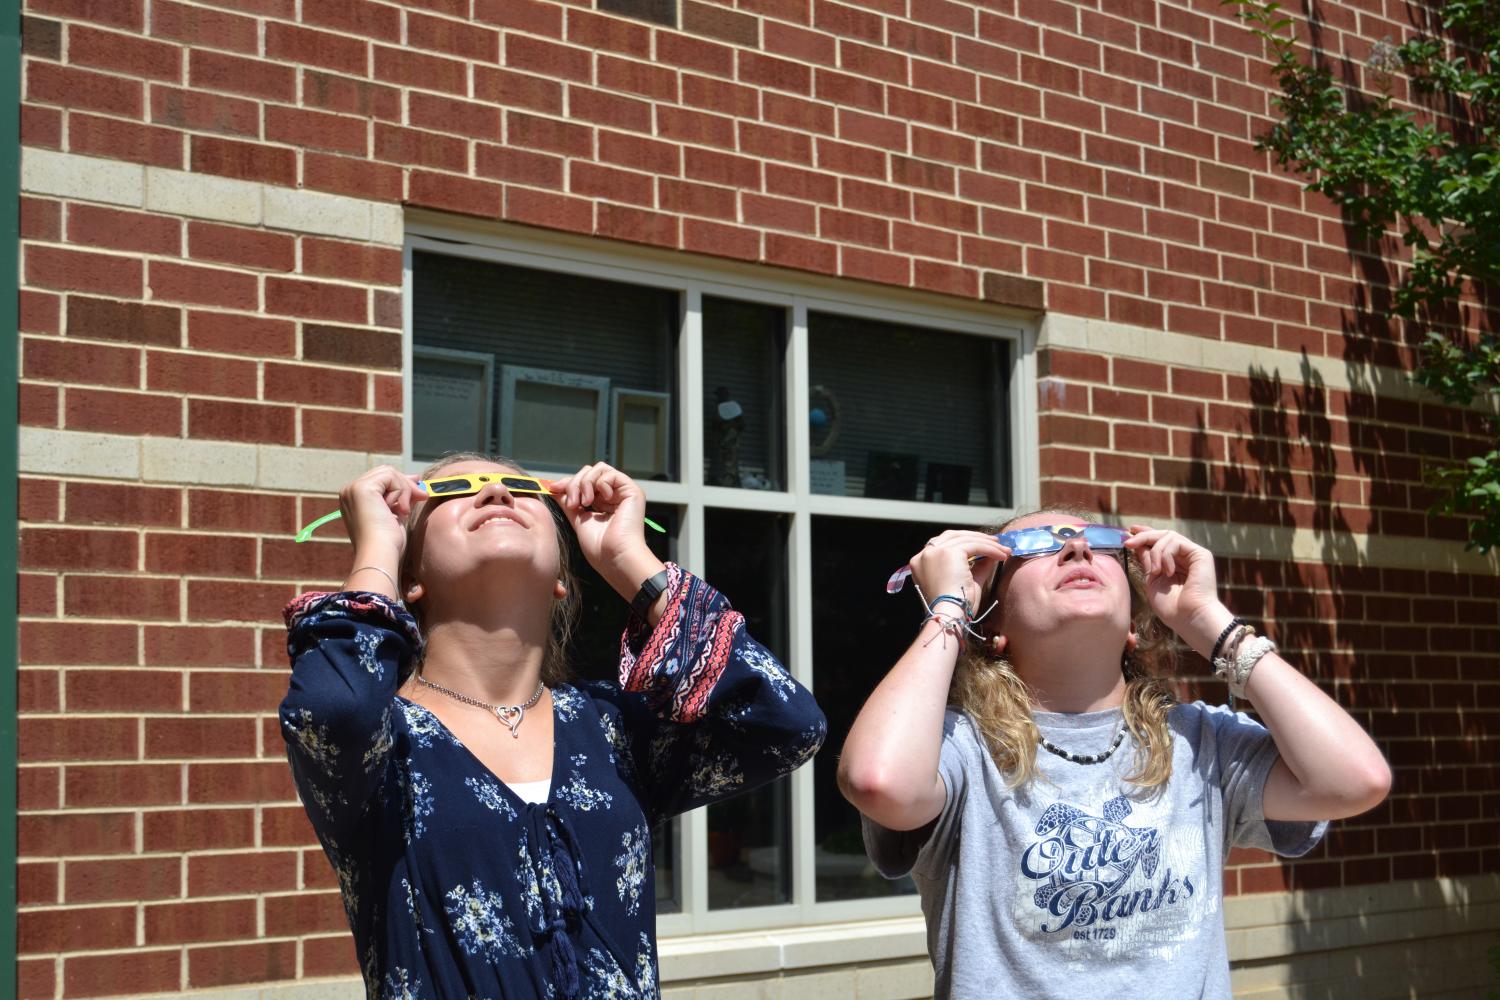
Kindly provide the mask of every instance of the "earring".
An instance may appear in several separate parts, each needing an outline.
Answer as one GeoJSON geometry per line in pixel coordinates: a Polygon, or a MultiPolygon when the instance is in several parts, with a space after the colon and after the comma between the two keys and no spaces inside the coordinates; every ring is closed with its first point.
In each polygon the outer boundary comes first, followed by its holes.
{"type": "Polygon", "coordinates": [[[1122,652],[1121,663],[1121,673],[1128,682],[1138,677],[1132,651],[1128,648],[1122,652]]]}

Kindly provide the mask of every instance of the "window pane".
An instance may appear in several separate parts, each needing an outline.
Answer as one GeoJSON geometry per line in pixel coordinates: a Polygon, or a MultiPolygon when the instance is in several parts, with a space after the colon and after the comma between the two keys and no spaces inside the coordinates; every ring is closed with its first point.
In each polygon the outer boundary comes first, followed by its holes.
{"type": "Polygon", "coordinates": [[[531,470],[570,473],[586,462],[606,460],[641,479],[677,479],[676,352],[679,309],[677,292],[431,253],[413,254],[413,458],[424,461],[448,450],[474,448],[476,438],[490,440],[481,450],[504,452],[531,470]]]}
{"type": "Polygon", "coordinates": [[[892,571],[904,564],[937,530],[921,524],[836,517],[813,518],[812,584],[813,608],[814,694],[828,717],[829,739],[814,760],[817,900],[824,901],[907,894],[916,891],[909,877],[890,882],[878,874],[864,852],[858,812],[841,796],[835,778],[842,742],[868,695],[915,636],[922,616],[918,599],[906,592],[897,597],[885,594],[883,585],[892,571]]]}
{"type": "Polygon", "coordinates": [[[1009,342],[813,312],[809,317],[811,475],[814,493],[1007,507],[1010,503],[1008,372],[1009,342]]]}
{"type": "Polygon", "coordinates": [[[785,308],[707,297],[703,298],[704,392],[707,408],[704,416],[705,480],[708,485],[779,490],[785,487],[784,454],[785,422],[783,363],[785,347],[785,308]]]}
{"type": "MultiPolygon", "coordinates": [[[[571,647],[570,664],[572,676],[577,679],[618,681],[620,638],[628,617],[628,605],[583,558],[573,541],[570,561],[579,587],[579,615],[571,647]]],[[[653,855],[656,871],[657,908],[659,913],[678,913],[682,908],[679,872],[681,835],[679,819],[675,818],[656,825],[652,831],[653,855]]],[[[647,529],[646,536],[649,547],[663,561],[676,560],[681,510],[674,506],[648,503],[646,515],[667,530],[664,534],[647,529]]]]}
{"type": "MultiPolygon", "coordinates": [[[[790,814],[790,777],[784,777],[764,788],[708,807],[709,905],[716,909],[766,905],[791,901],[790,814]]],[[[706,511],[706,577],[746,618],[747,631],[783,661],[788,650],[786,541],[788,517],[769,513],[711,509],[706,511]]]]}

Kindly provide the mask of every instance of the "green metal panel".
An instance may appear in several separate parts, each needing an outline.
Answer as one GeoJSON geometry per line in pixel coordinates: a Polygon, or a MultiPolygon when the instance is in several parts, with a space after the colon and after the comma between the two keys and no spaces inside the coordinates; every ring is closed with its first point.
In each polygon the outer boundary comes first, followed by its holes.
{"type": "Polygon", "coordinates": [[[0,986],[0,994],[17,995],[16,795],[17,791],[17,689],[15,665],[18,661],[17,624],[17,520],[18,435],[19,183],[20,145],[20,0],[0,0],[0,92],[15,95],[9,100],[0,100],[0,316],[11,331],[10,346],[0,350],[0,523],[13,526],[0,531],[0,661],[13,665],[11,677],[0,680],[0,984],[10,983],[8,990],[0,986]]]}

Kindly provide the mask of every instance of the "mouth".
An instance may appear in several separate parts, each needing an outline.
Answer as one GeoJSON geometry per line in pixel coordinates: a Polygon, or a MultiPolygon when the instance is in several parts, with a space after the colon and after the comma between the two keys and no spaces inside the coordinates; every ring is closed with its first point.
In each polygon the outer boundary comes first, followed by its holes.
{"type": "Polygon", "coordinates": [[[1058,584],[1056,589],[1092,589],[1102,587],[1103,583],[1093,572],[1085,570],[1076,570],[1067,574],[1058,584]]]}
{"type": "Polygon", "coordinates": [[[505,512],[497,512],[487,514],[473,524],[470,530],[472,531],[522,527],[526,527],[520,520],[505,512]]]}

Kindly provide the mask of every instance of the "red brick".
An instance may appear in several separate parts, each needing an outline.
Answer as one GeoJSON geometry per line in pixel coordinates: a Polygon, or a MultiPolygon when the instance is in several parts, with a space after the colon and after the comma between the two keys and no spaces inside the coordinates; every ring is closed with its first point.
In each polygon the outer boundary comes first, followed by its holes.
{"type": "Polygon", "coordinates": [[[297,173],[296,152],[292,149],[204,136],[192,136],[190,162],[192,171],[290,187],[295,185],[297,173]]]}
{"type": "Polygon", "coordinates": [[[60,248],[26,245],[25,250],[25,280],[27,284],[66,291],[85,291],[120,297],[140,298],[143,288],[143,263],[135,257],[104,255],[60,248]]]}
{"type": "Polygon", "coordinates": [[[189,52],[189,81],[192,88],[225,91],[273,101],[296,102],[296,71],[293,67],[270,62],[199,49],[189,52]]]}
{"type": "Polygon", "coordinates": [[[297,888],[297,856],[295,851],[262,852],[264,851],[215,854],[193,854],[188,856],[188,890],[191,897],[230,895],[263,892],[286,891],[297,888]]]}
{"type": "Polygon", "coordinates": [[[508,187],[506,191],[503,218],[508,221],[591,234],[593,230],[593,204],[590,200],[517,187],[508,187]]]}
{"type": "Polygon", "coordinates": [[[256,902],[252,899],[238,899],[150,905],[145,907],[145,939],[148,944],[176,944],[250,939],[257,936],[256,902]]]}
{"type": "Polygon", "coordinates": [[[501,215],[503,190],[500,185],[490,182],[414,169],[410,176],[408,198],[410,203],[488,218],[495,218],[501,215]]]}
{"type": "Polygon", "coordinates": [[[276,534],[291,532],[296,526],[296,511],[294,498],[287,496],[257,492],[242,493],[207,489],[190,489],[188,495],[188,524],[192,529],[276,534]]]}
{"type": "Polygon", "coordinates": [[[311,933],[336,931],[348,928],[340,892],[325,892],[313,894],[304,893],[293,895],[267,897],[266,902],[266,931],[268,935],[303,935],[311,933]]]}
{"type": "Polygon", "coordinates": [[[684,70],[692,69],[720,76],[728,76],[732,73],[734,50],[728,46],[698,38],[660,31],[657,34],[657,47],[656,58],[659,64],[678,67],[684,70]]]}
{"type": "Polygon", "coordinates": [[[324,0],[314,8],[304,11],[303,16],[307,22],[359,37],[367,37],[387,41],[397,41],[400,37],[400,12],[393,7],[364,0],[324,0]]]}
{"type": "Polygon", "coordinates": [[[190,986],[197,988],[248,982],[258,982],[291,979],[297,975],[297,944],[293,940],[239,945],[214,945],[188,949],[188,981],[190,986]]]}
{"type": "Polygon", "coordinates": [[[378,159],[454,172],[466,172],[468,161],[468,142],[457,137],[376,123],[374,137],[374,156],[378,159]]]}
{"type": "Polygon", "coordinates": [[[123,765],[115,762],[114,765],[72,766],[68,770],[68,807],[96,808],[125,805],[174,805],[183,800],[183,776],[179,765],[123,765]]]}
{"type": "Polygon", "coordinates": [[[226,402],[192,399],[188,403],[188,433],[191,437],[221,440],[278,444],[293,444],[295,435],[295,414],[293,408],[255,403],[226,402]]]}
{"type": "Polygon", "coordinates": [[[63,121],[61,109],[26,105],[21,107],[20,126],[21,144],[31,147],[53,149],[61,149],[62,145],[63,121]]]}
{"type": "Polygon", "coordinates": [[[26,5],[28,13],[56,15],[70,20],[74,19],[109,25],[139,32],[144,28],[144,0],[30,0],[26,5]]]}
{"type": "Polygon", "coordinates": [[[319,538],[330,539],[326,544],[297,543],[289,539],[283,540],[268,539],[263,542],[262,576],[267,578],[319,582],[337,586],[350,570],[350,552],[344,541],[332,541],[340,535],[320,532],[319,538]]]}
{"type": "Polygon", "coordinates": [[[507,137],[510,144],[532,150],[538,150],[579,157],[591,157],[593,152],[593,131],[587,127],[566,122],[510,111],[507,115],[507,137]]]}
{"type": "Polygon", "coordinates": [[[652,105],[648,102],[604,91],[573,85],[568,88],[569,117],[580,121],[593,123],[609,127],[639,132],[650,132],[652,127],[652,105]]]}
{"type": "Polygon", "coordinates": [[[179,614],[179,582],[174,579],[81,575],[68,575],[64,581],[64,603],[66,615],[89,618],[176,619],[179,614]]]}
{"type": "Polygon", "coordinates": [[[145,722],[145,753],[148,758],[188,759],[205,757],[250,756],[255,752],[255,727],[252,719],[206,718],[148,718],[145,722]]]}
{"type": "Polygon", "coordinates": [[[171,126],[230,135],[258,136],[260,127],[260,105],[256,102],[222,95],[154,84],[151,89],[151,119],[155,122],[171,126]]]}
{"type": "Polygon", "coordinates": [[[599,87],[612,91],[634,94],[670,103],[677,103],[679,96],[678,76],[674,68],[600,54],[596,58],[596,82],[599,87]]]}
{"type": "Polygon", "coordinates": [[[499,57],[500,32],[473,24],[410,12],[406,16],[406,44],[423,49],[429,49],[477,62],[495,63],[499,57]]]}
{"type": "Polygon", "coordinates": [[[389,84],[441,91],[460,96],[466,96],[468,75],[466,63],[460,61],[376,45],[374,53],[375,78],[389,84]]]}
{"type": "Polygon", "coordinates": [[[266,311],[282,315],[345,322],[362,323],[367,319],[367,289],[360,287],[286,278],[268,277],[265,286],[266,311]]]}
{"type": "MultiPolygon", "coordinates": [[[[274,60],[324,68],[365,77],[368,70],[370,45],[366,39],[320,31],[300,26],[273,21],[266,24],[266,56],[274,60]]],[[[309,77],[322,74],[305,73],[304,85],[309,77]]],[[[304,91],[304,101],[309,96],[304,91]]]]}
{"type": "Polygon", "coordinates": [[[410,124],[418,128],[457,134],[479,139],[499,141],[501,137],[501,109],[490,104],[465,101],[434,95],[412,92],[409,97],[408,110],[410,124]]]}
{"type": "MultiPolygon", "coordinates": [[[[243,713],[249,706],[272,714],[287,691],[287,679],[282,671],[247,670],[215,672],[198,670],[189,675],[189,710],[196,713],[243,713]]],[[[245,591],[256,584],[216,584],[204,581],[195,581],[198,590],[208,596],[204,602],[212,609],[207,620],[232,614],[241,615],[260,609],[272,614],[295,596],[294,588],[282,585],[261,585],[251,594],[234,594],[241,602],[233,605],[212,592],[235,585],[245,591]]],[[[282,777],[289,777],[290,772],[278,761],[282,777]]],[[[198,598],[190,589],[190,606],[198,598]]],[[[195,797],[194,801],[206,801],[195,797]]]]}
{"type": "Polygon", "coordinates": [[[88,813],[75,811],[63,814],[25,814],[18,817],[18,851],[25,857],[44,857],[132,853],[135,849],[134,814],[128,812],[88,813]]]}
{"type": "Polygon", "coordinates": [[[300,442],[303,446],[342,449],[368,448],[378,453],[389,454],[399,453],[401,446],[401,418],[397,415],[358,413],[307,408],[302,411],[302,433],[300,442]]]}
{"type": "Polygon", "coordinates": [[[359,965],[348,931],[341,935],[328,937],[306,938],[303,942],[303,974],[310,976],[347,976],[359,974],[359,965]]]}
{"type": "Polygon", "coordinates": [[[197,851],[254,847],[254,810],[247,808],[215,809],[195,809],[146,810],[143,817],[144,851],[197,851]]]}
{"type": "Polygon", "coordinates": [[[473,15],[476,20],[500,26],[556,38],[561,37],[563,29],[562,7],[558,4],[533,0],[475,0],[473,15]]]}
{"type": "Polygon", "coordinates": [[[764,258],[767,263],[799,269],[830,274],[836,273],[837,263],[837,245],[787,235],[768,233],[764,239],[764,258]]]}
{"type": "MultiPolygon", "coordinates": [[[[87,712],[180,712],[182,705],[183,675],[178,672],[155,671],[134,667],[121,669],[68,670],[66,680],[66,699],[70,711],[87,712]]],[[[136,740],[131,736],[129,745],[133,757],[136,740]]]]}
{"type": "Polygon", "coordinates": [[[253,666],[255,659],[255,636],[252,628],[219,626],[209,627],[179,627],[148,625],[144,627],[144,661],[155,666],[225,666],[238,667],[253,666]]]}
{"type": "MultiPolygon", "coordinates": [[[[18,759],[24,762],[132,760],[138,756],[137,720],[131,718],[83,717],[61,718],[34,716],[20,718],[18,726],[18,759]]],[[[115,627],[129,633],[129,644],[126,649],[130,659],[134,659],[134,628],[115,627]]],[[[108,626],[92,626],[95,632],[108,626]]]]}
{"type": "Polygon", "coordinates": [[[683,219],[682,246],[684,250],[750,261],[759,261],[761,234],[755,230],[694,219],[683,219]]]}
{"type": "Polygon", "coordinates": [[[170,396],[69,387],[64,398],[64,421],[67,428],[125,435],[180,436],[182,428],[181,401],[170,396]]]}
{"type": "Polygon", "coordinates": [[[23,240],[33,240],[49,242],[60,242],[62,237],[62,203],[58,201],[26,197],[21,197],[19,219],[20,227],[20,235],[23,240]]]}
{"type": "Polygon", "coordinates": [[[545,114],[561,115],[563,111],[562,86],[558,81],[497,68],[476,66],[474,74],[474,97],[489,103],[530,110],[545,114]]]}
{"type": "Polygon", "coordinates": [[[182,48],[176,45],[146,40],[138,36],[103,31],[83,25],[73,25],[68,31],[68,60],[70,64],[119,73],[132,78],[145,78],[179,82],[182,74],[182,48]]]}
{"type": "MultiPolygon", "coordinates": [[[[190,803],[199,804],[253,803],[297,800],[297,792],[292,782],[290,770],[283,760],[252,762],[194,764],[188,766],[188,795],[190,803]]],[[[283,683],[282,690],[264,703],[265,711],[272,711],[285,693],[283,683]]]]}
{"type": "Polygon", "coordinates": [[[303,359],[310,361],[357,367],[396,369],[401,367],[401,342],[399,337],[373,330],[311,324],[303,324],[303,359]]]}
{"type": "Polygon", "coordinates": [[[26,527],[21,529],[18,565],[24,569],[134,570],[136,565],[136,537],[133,532],[119,531],[79,530],[26,527]]]}
{"type": "Polygon", "coordinates": [[[188,245],[190,255],[197,260],[215,261],[264,270],[292,271],[296,264],[295,238],[289,235],[261,230],[194,221],[188,223],[188,245]]]}
{"type": "Polygon", "coordinates": [[[48,910],[23,910],[17,914],[18,953],[30,954],[131,947],[135,944],[136,917],[134,906],[113,906],[109,907],[78,907],[48,910]]]}
{"type": "Polygon", "coordinates": [[[585,163],[573,163],[570,172],[570,192],[577,195],[630,203],[648,207],[654,203],[655,180],[648,175],[620,170],[614,168],[585,163]]]}
{"type": "Polygon", "coordinates": [[[402,170],[397,167],[370,162],[357,158],[326,155],[307,150],[303,155],[303,184],[310,189],[330,192],[379,201],[400,201],[403,193],[402,170]]]}
{"type": "Polygon", "coordinates": [[[319,367],[268,362],[265,366],[264,399],[285,402],[295,402],[362,409],[366,406],[369,387],[366,373],[319,367]]]}
{"type": "Polygon", "coordinates": [[[176,992],[180,986],[182,957],[180,948],[160,951],[139,950],[110,954],[103,953],[66,958],[63,965],[64,995],[69,997],[117,994],[121,984],[128,982],[133,990],[145,992],[176,992]]]}
{"type": "MultiPolygon", "coordinates": [[[[66,504],[69,522],[75,524],[115,524],[137,526],[177,526],[181,521],[181,495],[178,489],[102,483],[83,483],[71,482],[66,485],[66,504]]],[[[88,539],[60,532],[55,540],[56,544],[71,548],[88,544],[88,539]]],[[[121,553],[122,565],[98,565],[96,569],[135,568],[135,548],[131,543],[128,557],[121,553]]],[[[123,549],[127,533],[96,533],[92,536],[116,538],[123,549]]],[[[87,568],[88,563],[64,563],[62,568],[87,568]]]]}
{"type": "MultiPolygon", "coordinates": [[[[150,30],[152,35],[194,45],[200,45],[254,54],[259,47],[259,29],[256,19],[165,0],[153,0],[150,30]]],[[[273,22],[267,25],[268,32],[279,25],[273,22]]]]}
{"type": "Polygon", "coordinates": [[[656,111],[657,123],[657,134],[661,137],[695,144],[712,146],[733,150],[736,146],[736,133],[734,121],[728,117],[663,106],[658,106],[656,111]]]}
{"type": "Polygon", "coordinates": [[[318,843],[316,835],[301,805],[289,807],[279,807],[268,805],[262,809],[261,842],[265,847],[286,846],[312,846],[318,843]]]}
{"type": "Polygon", "coordinates": [[[68,861],[64,868],[65,902],[101,902],[119,900],[139,900],[177,897],[180,892],[182,862],[177,856],[89,861],[68,861]]]}
{"type": "Polygon", "coordinates": [[[254,574],[256,555],[255,539],[247,537],[228,537],[198,533],[181,533],[150,532],[146,536],[145,564],[148,572],[176,574],[180,575],[249,576],[254,574]]]}
{"type": "Polygon", "coordinates": [[[366,155],[369,147],[369,124],[362,118],[301,109],[270,106],[265,109],[265,134],[267,140],[307,148],[361,156],[366,155]]]}
{"type": "Polygon", "coordinates": [[[254,275],[219,268],[196,266],[163,261],[150,261],[148,280],[154,298],[162,300],[246,310],[255,310],[259,303],[258,281],[254,275]]]}
{"type": "Polygon", "coordinates": [[[116,348],[93,344],[82,344],[25,337],[23,341],[22,369],[26,378],[81,384],[91,384],[130,387],[140,385],[141,353],[138,349],[116,348]]]}
{"type": "MultiPolygon", "coordinates": [[[[58,903],[60,865],[55,862],[23,863],[17,865],[17,888],[16,903],[23,907],[58,903]]],[[[130,919],[132,941],[134,920],[133,911],[130,919]]],[[[39,808],[55,808],[55,801],[39,808]]],[[[32,808],[22,804],[21,809],[32,808]]],[[[29,949],[22,945],[23,952],[29,949]]],[[[47,950],[43,947],[35,950],[47,950]]],[[[49,771],[57,771],[49,767],[49,771]]]]}
{"type": "Polygon", "coordinates": [[[23,617],[56,617],[58,608],[56,577],[50,574],[34,574],[20,573],[18,577],[18,612],[23,617]]]}
{"type": "Polygon", "coordinates": [[[144,84],[140,81],[42,62],[28,61],[26,71],[26,99],[33,102],[63,105],[71,110],[95,111],[116,116],[139,119],[144,114],[144,84]]]}
{"type": "Polygon", "coordinates": [[[70,151],[82,155],[123,160],[173,169],[182,169],[184,142],[182,133],[167,129],[73,112],[69,117],[68,131],[70,151]]]}
{"type": "MultiPolygon", "coordinates": [[[[311,108],[357,116],[398,122],[402,116],[401,92],[394,88],[324,72],[305,70],[303,74],[303,104],[311,108]]],[[[365,57],[361,54],[359,60],[362,66],[365,57]]],[[[362,69],[354,71],[364,73],[362,69]]]]}
{"type": "MultiPolygon", "coordinates": [[[[151,254],[180,255],[182,246],[180,220],[148,213],[126,211],[81,203],[69,204],[67,215],[67,228],[69,240],[74,243],[110,249],[125,250],[151,254]]],[[[75,122],[81,117],[73,115],[75,122]]]]}

